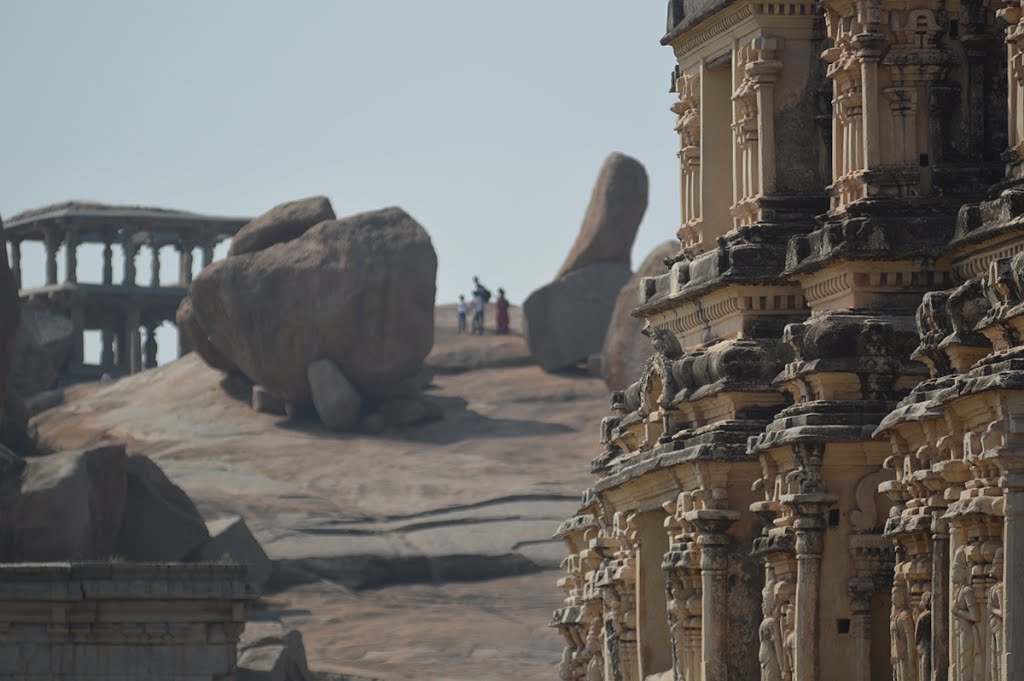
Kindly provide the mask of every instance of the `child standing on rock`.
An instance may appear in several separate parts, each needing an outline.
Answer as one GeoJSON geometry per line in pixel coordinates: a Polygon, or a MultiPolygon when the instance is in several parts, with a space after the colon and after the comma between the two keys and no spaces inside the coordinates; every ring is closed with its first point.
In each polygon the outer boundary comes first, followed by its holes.
{"type": "Polygon", "coordinates": [[[461,334],[466,332],[467,322],[466,324],[467,316],[467,306],[464,295],[460,294],[457,310],[458,312],[458,333],[461,334]]]}

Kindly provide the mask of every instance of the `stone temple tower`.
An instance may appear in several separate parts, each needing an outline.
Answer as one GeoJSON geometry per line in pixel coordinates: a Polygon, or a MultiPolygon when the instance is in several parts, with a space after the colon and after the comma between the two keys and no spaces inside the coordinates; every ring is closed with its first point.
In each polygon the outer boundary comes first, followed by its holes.
{"type": "Polygon", "coordinates": [[[613,394],[591,470],[598,478],[583,494],[580,510],[558,529],[570,552],[564,563],[565,602],[552,621],[566,640],[561,679],[620,681],[1010,681],[1024,676],[1024,533],[1024,39],[1019,2],[923,0],[829,0],[777,3],[743,0],[672,0],[663,44],[673,49],[680,184],[679,250],[660,275],[642,280],[633,314],[644,320],[652,355],[631,387],[613,394]]]}

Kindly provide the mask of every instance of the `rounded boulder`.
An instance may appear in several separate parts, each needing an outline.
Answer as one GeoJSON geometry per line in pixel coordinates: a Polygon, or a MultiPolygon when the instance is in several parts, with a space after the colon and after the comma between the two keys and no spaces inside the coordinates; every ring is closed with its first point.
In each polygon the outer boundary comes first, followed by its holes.
{"type": "Polygon", "coordinates": [[[312,361],[330,358],[362,395],[384,395],[416,376],[433,344],[433,320],[437,258],[428,233],[401,208],[389,208],[319,223],[295,239],[254,252],[227,258],[206,267],[192,283],[190,295],[195,315],[211,344],[251,380],[293,404],[309,404],[311,397],[306,368],[312,361]]]}

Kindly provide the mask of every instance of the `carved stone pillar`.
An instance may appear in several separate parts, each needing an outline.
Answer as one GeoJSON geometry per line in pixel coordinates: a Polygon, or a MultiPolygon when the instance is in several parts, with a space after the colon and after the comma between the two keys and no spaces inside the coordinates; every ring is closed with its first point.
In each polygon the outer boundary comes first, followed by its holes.
{"type": "Polygon", "coordinates": [[[11,245],[11,268],[18,288],[22,287],[21,253],[21,241],[19,240],[10,241],[11,245]]]}
{"type": "Polygon", "coordinates": [[[79,365],[83,363],[84,359],[84,310],[81,306],[76,304],[70,309],[70,317],[73,328],[71,363],[79,365]]]}
{"type": "Polygon", "coordinates": [[[753,46],[760,58],[749,65],[748,69],[755,86],[758,111],[763,113],[758,117],[759,163],[761,170],[760,195],[772,194],[776,189],[775,136],[774,125],[775,115],[774,88],[782,68],[782,62],[775,58],[775,53],[782,48],[782,39],[762,36],[753,40],[753,46]]]}
{"type": "Polygon", "coordinates": [[[852,613],[851,632],[855,642],[855,666],[852,681],[871,681],[871,600],[875,589],[873,580],[861,577],[850,580],[849,591],[852,613]]]}
{"type": "Polygon", "coordinates": [[[1002,681],[1013,681],[1024,678],[1024,570],[1020,570],[1024,563],[1024,452],[1016,451],[1012,454],[1003,454],[998,460],[1003,473],[999,483],[1004,489],[1005,504],[1004,508],[1003,557],[1002,573],[1005,581],[1003,592],[1003,646],[1002,681]]]}
{"type": "Polygon", "coordinates": [[[124,277],[123,284],[127,286],[132,286],[136,285],[136,270],[135,259],[138,253],[138,245],[134,241],[132,232],[126,232],[122,243],[124,262],[124,277]]]}
{"type": "Polygon", "coordinates": [[[109,327],[104,327],[101,332],[101,366],[104,372],[110,372],[114,365],[114,341],[115,335],[109,327]]]}
{"type": "Polygon", "coordinates": [[[693,505],[689,492],[681,492],[675,502],[668,502],[662,506],[669,515],[665,522],[669,532],[670,545],[662,563],[662,568],[666,574],[668,603],[667,612],[672,648],[674,681],[700,681],[702,672],[702,601],[701,550],[694,536],[694,525],[687,519],[693,505]]]}
{"type": "Polygon", "coordinates": [[[146,324],[146,338],[144,348],[144,368],[148,369],[157,367],[157,353],[158,349],[155,334],[155,326],[146,324]]]}
{"type": "Polygon", "coordinates": [[[602,655],[605,667],[605,678],[609,681],[640,681],[639,656],[636,626],[636,532],[633,526],[634,515],[615,512],[612,523],[612,537],[599,537],[591,542],[591,548],[604,559],[595,575],[594,584],[599,588],[603,607],[604,646],[602,655]]]}
{"type": "Polygon", "coordinates": [[[180,259],[179,286],[186,287],[192,282],[193,257],[193,247],[191,243],[181,243],[179,246],[180,259]]]}
{"type": "Polygon", "coordinates": [[[706,509],[691,511],[686,517],[696,530],[696,537],[701,553],[700,563],[702,596],[702,650],[701,655],[703,667],[702,681],[728,681],[727,651],[728,629],[728,553],[730,538],[725,532],[741,516],[738,511],[706,509]]]}
{"type": "Polygon", "coordinates": [[[150,287],[160,287],[160,246],[154,242],[150,242],[151,256],[151,272],[150,287]]]}
{"type": "Polygon", "coordinates": [[[46,251],[46,285],[55,285],[57,282],[57,253],[60,243],[60,239],[54,227],[46,227],[44,234],[44,244],[46,251]]]}
{"type": "Polygon", "coordinates": [[[207,267],[213,262],[214,254],[214,245],[211,243],[206,243],[202,245],[202,250],[201,263],[203,268],[207,267]]]}
{"type": "Polygon", "coordinates": [[[103,256],[102,283],[109,286],[113,284],[113,267],[112,263],[113,257],[112,244],[108,241],[104,243],[103,256]]]}
{"type": "Polygon", "coordinates": [[[66,275],[65,279],[67,283],[77,283],[77,248],[79,244],[79,240],[77,230],[69,229],[65,236],[66,275]]]}
{"type": "Polygon", "coordinates": [[[933,512],[932,533],[932,601],[931,616],[932,628],[931,649],[932,679],[923,681],[947,681],[949,662],[948,638],[949,634],[949,582],[950,538],[948,521],[942,518],[941,510],[933,512]]]}
{"type": "Polygon", "coordinates": [[[127,351],[128,367],[131,373],[137,373],[141,371],[142,367],[142,352],[140,332],[140,313],[138,307],[131,306],[126,310],[125,335],[125,340],[127,344],[127,351]]]}
{"type": "Polygon", "coordinates": [[[794,523],[797,566],[797,580],[795,600],[795,637],[799,643],[795,655],[793,681],[819,681],[820,657],[818,638],[820,623],[820,575],[826,523],[824,515],[837,497],[820,492],[785,495],[782,500],[791,506],[796,518],[794,523]]]}

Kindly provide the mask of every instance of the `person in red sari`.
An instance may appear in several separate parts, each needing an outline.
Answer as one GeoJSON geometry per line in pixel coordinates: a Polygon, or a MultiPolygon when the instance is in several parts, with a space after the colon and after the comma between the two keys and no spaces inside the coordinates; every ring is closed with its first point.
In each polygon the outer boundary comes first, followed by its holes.
{"type": "Polygon", "coordinates": [[[505,292],[503,288],[498,288],[498,297],[496,301],[496,334],[508,334],[510,330],[509,327],[509,302],[505,296],[505,292]]]}

